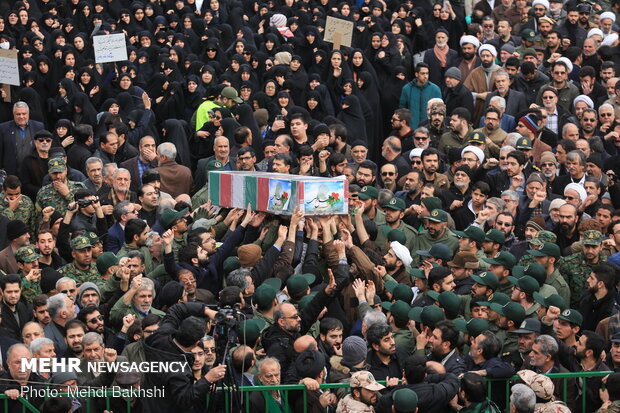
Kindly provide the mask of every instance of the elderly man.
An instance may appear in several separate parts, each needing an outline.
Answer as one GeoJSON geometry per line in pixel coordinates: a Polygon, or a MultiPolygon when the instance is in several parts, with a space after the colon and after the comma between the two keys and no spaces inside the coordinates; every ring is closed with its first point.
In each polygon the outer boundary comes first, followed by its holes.
{"type": "Polygon", "coordinates": [[[505,113],[514,116],[525,111],[527,108],[526,98],[524,93],[510,88],[511,81],[507,72],[503,70],[498,70],[495,74],[495,85],[496,91],[489,93],[486,98],[485,106],[488,106],[491,98],[495,96],[499,96],[504,98],[506,102],[506,106],[505,113]]]}
{"type": "Polygon", "coordinates": [[[13,120],[0,124],[0,169],[4,169],[8,175],[16,175],[20,165],[24,158],[31,153],[33,146],[33,138],[36,133],[44,128],[43,123],[38,121],[30,120],[28,103],[20,101],[13,105],[13,120]]]}
{"type": "Polygon", "coordinates": [[[147,170],[156,167],[157,152],[156,151],[156,140],[151,136],[148,135],[141,138],[138,145],[139,155],[135,157],[128,159],[120,164],[119,166],[128,170],[131,176],[131,184],[130,189],[136,193],[141,184],[142,174],[147,170]]]}
{"type": "Polygon", "coordinates": [[[160,174],[161,182],[161,191],[168,193],[174,198],[182,194],[190,194],[192,186],[192,179],[191,170],[187,167],[176,162],[177,151],[175,145],[169,142],[166,142],[159,145],[157,149],[159,167],[157,168],[160,174]]]}
{"type": "Polygon", "coordinates": [[[73,302],[66,294],[60,293],[53,296],[48,299],[48,311],[52,320],[44,329],[46,337],[54,341],[56,354],[60,355],[66,353],[67,349],[67,344],[64,337],[65,325],[71,320],[75,318],[75,307],[73,302]]]}
{"type": "Polygon", "coordinates": [[[6,413],[21,412],[23,405],[17,401],[17,397],[23,397],[31,403],[37,406],[44,400],[42,399],[21,391],[22,387],[28,386],[30,390],[43,390],[42,384],[46,381],[41,377],[34,373],[29,369],[23,369],[22,366],[23,361],[30,361],[33,355],[27,345],[19,343],[11,346],[8,350],[6,355],[8,370],[5,370],[0,373],[0,378],[3,382],[0,386],[0,391],[9,397],[6,413]]]}
{"type": "MultiPolygon", "coordinates": [[[[267,392],[250,392],[250,403],[253,411],[257,413],[265,413],[270,411],[268,406],[273,406],[274,411],[285,411],[289,408],[286,404],[278,390],[274,390],[267,392]]],[[[267,386],[278,386],[281,382],[281,376],[280,365],[277,359],[269,357],[264,359],[259,363],[258,368],[259,372],[257,376],[261,384],[267,386]]]]}
{"type": "Polygon", "coordinates": [[[158,309],[151,307],[156,294],[153,281],[151,279],[138,275],[132,279],[130,287],[126,293],[119,299],[110,312],[110,319],[115,327],[122,327],[122,320],[125,315],[132,314],[140,319],[150,314],[155,314],[162,317],[166,314],[158,309]]]}

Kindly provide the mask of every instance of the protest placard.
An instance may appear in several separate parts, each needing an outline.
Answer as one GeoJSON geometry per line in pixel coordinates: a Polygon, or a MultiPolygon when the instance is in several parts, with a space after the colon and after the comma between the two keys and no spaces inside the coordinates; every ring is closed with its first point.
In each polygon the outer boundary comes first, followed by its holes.
{"type": "Polygon", "coordinates": [[[93,43],[95,55],[95,63],[105,63],[110,62],[123,61],[128,59],[127,50],[125,39],[125,34],[121,33],[114,34],[95,36],[93,38],[93,43]]]}
{"type": "Polygon", "coordinates": [[[324,34],[324,41],[333,43],[333,49],[338,49],[342,46],[351,47],[352,37],[354,26],[353,22],[328,16],[326,22],[324,34]]]}
{"type": "Polygon", "coordinates": [[[10,50],[0,49],[0,83],[5,84],[16,86],[20,85],[19,73],[18,58],[18,51],[15,49],[10,50]]]}

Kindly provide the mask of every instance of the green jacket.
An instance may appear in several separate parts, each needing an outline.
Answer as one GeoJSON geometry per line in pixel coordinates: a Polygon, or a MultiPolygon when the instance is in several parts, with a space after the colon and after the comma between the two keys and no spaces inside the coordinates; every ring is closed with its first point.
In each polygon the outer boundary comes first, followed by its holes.
{"type": "MultiPolygon", "coordinates": [[[[114,327],[115,326],[122,326],[122,320],[125,315],[132,314],[138,318],[142,319],[143,317],[133,305],[132,303],[128,305],[124,303],[122,296],[112,308],[110,312],[110,319],[114,327]]],[[[165,313],[153,307],[152,306],[149,313],[158,315],[163,318],[165,315],[165,313]]]]}
{"type": "MultiPolygon", "coordinates": [[[[417,231],[412,227],[406,224],[401,220],[399,225],[396,229],[402,231],[406,238],[406,246],[410,251],[414,251],[416,243],[417,235],[417,231]]],[[[387,241],[387,235],[393,228],[386,224],[378,227],[377,235],[375,243],[376,243],[384,254],[387,253],[387,249],[386,245],[387,241]]]]}
{"type": "Polygon", "coordinates": [[[155,267],[153,261],[152,255],[146,246],[140,247],[129,245],[125,243],[116,255],[120,258],[127,255],[130,251],[140,251],[144,255],[145,261],[144,263],[145,267],[144,274],[147,274],[153,271],[155,267]]]}
{"type": "MultiPolygon", "coordinates": [[[[455,253],[458,249],[458,239],[454,233],[450,230],[446,228],[445,232],[440,238],[436,239],[433,238],[429,235],[427,230],[422,231],[418,234],[416,246],[415,250],[421,250],[428,251],[434,244],[438,243],[442,243],[448,246],[455,253]]],[[[414,253],[414,265],[418,265],[420,261],[420,256],[414,253]]]]}
{"type": "Polygon", "coordinates": [[[409,354],[413,354],[416,349],[416,341],[414,340],[412,332],[407,328],[403,328],[405,329],[400,329],[393,331],[393,335],[396,347],[405,350],[409,354]]]}
{"type": "Polygon", "coordinates": [[[560,273],[556,267],[550,276],[547,277],[546,284],[553,286],[557,290],[557,294],[561,296],[565,301],[567,305],[570,303],[571,293],[569,285],[564,278],[560,273]]]}

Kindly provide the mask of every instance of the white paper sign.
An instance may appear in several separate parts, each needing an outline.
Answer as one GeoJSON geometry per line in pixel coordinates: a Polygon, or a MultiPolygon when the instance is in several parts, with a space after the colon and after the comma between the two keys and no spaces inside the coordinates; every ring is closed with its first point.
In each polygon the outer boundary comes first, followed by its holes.
{"type": "Polygon", "coordinates": [[[329,16],[327,16],[324,34],[324,41],[332,43],[338,43],[338,46],[342,46],[351,47],[352,37],[354,27],[354,23],[350,21],[329,16]],[[338,32],[339,36],[335,36],[338,32]]]}
{"type": "Polygon", "coordinates": [[[93,37],[93,41],[95,56],[95,63],[104,63],[128,60],[126,43],[125,40],[125,34],[120,33],[118,34],[114,34],[95,36],[93,37]]]}
{"type": "Polygon", "coordinates": [[[10,50],[0,49],[0,83],[18,86],[20,85],[19,74],[18,60],[17,55],[18,53],[16,49],[10,50]]]}

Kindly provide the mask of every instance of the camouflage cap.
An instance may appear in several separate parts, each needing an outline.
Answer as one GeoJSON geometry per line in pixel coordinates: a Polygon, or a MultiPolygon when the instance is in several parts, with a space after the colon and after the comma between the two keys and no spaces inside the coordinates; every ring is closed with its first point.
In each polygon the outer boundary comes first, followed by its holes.
{"type": "Polygon", "coordinates": [[[546,242],[555,243],[557,240],[557,235],[550,231],[544,230],[538,232],[537,237],[531,240],[530,239],[530,244],[534,246],[540,247],[546,242]]]}
{"type": "Polygon", "coordinates": [[[48,172],[51,173],[55,173],[64,172],[67,168],[65,160],[62,158],[53,158],[48,161],[48,172]]]}
{"type": "Polygon", "coordinates": [[[72,250],[79,250],[87,248],[92,248],[92,245],[89,238],[85,236],[80,236],[73,238],[70,243],[70,245],[72,250]]]}
{"type": "Polygon", "coordinates": [[[371,373],[367,371],[359,371],[353,373],[351,377],[350,384],[350,388],[363,388],[372,391],[378,391],[384,389],[385,387],[376,381],[371,373]]]}
{"type": "Polygon", "coordinates": [[[15,253],[15,257],[18,262],[29,263],[35,261],[42,256],[37,252],[35,248],[31,246],[23,246],[18,249],[15,253]]]}
{"type": "Polygon", "coordinates": [[[582,243],[584,245],[592,245],[596,246],[601,245],[604,239],[604,238],[603,234],[599,231],[595,230],[586,230],[584,233],[582,243]]]}
{"type": "Polygon", "coordinates": [[[517,372],[517,375],[522,379],[524,383],[534,391],[536,397],[544,401],[547,401],[552,399],[554,395],[555,386],[551,378],[534,372],[534,371],[525,369],[517,372]]]}

